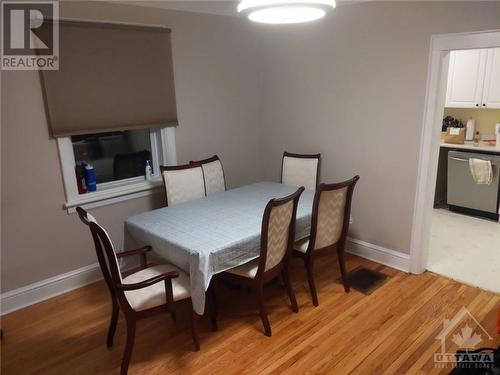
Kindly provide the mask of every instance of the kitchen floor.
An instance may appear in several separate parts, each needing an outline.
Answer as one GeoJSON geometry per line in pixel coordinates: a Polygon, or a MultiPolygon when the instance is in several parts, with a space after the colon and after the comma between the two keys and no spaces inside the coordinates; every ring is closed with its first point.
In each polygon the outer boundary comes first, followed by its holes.
{"type": "Polygon", "coordinates": [[[427,270],[485,290],[500,293],[500,223],[484,219],[459,214],[443,209],[434,209],[432,214],[431,235],[427,270]]]}

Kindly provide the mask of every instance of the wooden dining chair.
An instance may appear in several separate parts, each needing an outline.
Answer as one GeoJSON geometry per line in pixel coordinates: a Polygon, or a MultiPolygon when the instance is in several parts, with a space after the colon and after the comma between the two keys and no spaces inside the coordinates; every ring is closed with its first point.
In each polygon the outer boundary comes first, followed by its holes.
{"type": "MultiPolygon", "coordinates": [[[[151,247],[147,246],[137,249],[116,253],[110,238],[105,229],[97,223],[94,217],[82,208],[76,207],[80,220],[89,227],[94,241],[98,260],[105,281],[111,296],[112,304],[112,314],[107,339],[107,346],[112,347],[117,324],[119,309],[124,313],[127,327],[127,335],[126,344],[121,366],[121,374],[127,374],[134,344],[136,325],[137,321],[153,315],[170,312],[175,320],[175,302],[190,298],[190,280],[188,275],[173,265],[169,264],[157,265],[148,267],[146,253],[151,251],[151,247]],[[120,271],[119,259],[136,255],[140,257],[141,270],[124,277],[120,271]]],[[[192,310],[192,336],[196,352],[200,349],[198,329],[198,315],[192,310]]],[[[217,329],[216,323],[215,310],[211,309],[213,330],[217,329]]]]}
{"type": "Polygon", "coordinates": [[[190,161],[190,164],[200,164],[202,167],[204,176],[206,192],[207,196],[214,193],[226,190],[225,176],[223,166],[221,161],[217,155],[215,155],[212,157],[207,159],[196,161],[190,161]]]}
{"type": "Polygon", "coordinates": [[[344,255],[345,245],[349,227],[350,214],[352,198],[355,185],[360,177],[356,175],[354,178],[340,183],[332,184],[320,184],[314,196],[312,214],[310,236],[295,243],[294,246],[293,255],[303,259],[307,273],[307,277],[314,306],[319,304],[314,280],[313,267],[315,257],[318,253],[336,250],[341,273],[342,280],[345,292],[349,292],[350,288],[347,279],[344,255]]]}
{"type": "Polygon", "coordinates": [[[263,217],[261,231],[260,257],[256,259],[226,271],[224,275],[246,284],[252,288],[255,294],[256,301],[266,336],[272,336],[271,328],[264,303],[263,290],[264,285],[281,275],[286,287],[293,311],[298,313],[298,307],[288,272],[288,266],[294,238],[296,213],[299,199],[305,187],[300,187],[295,193],[283,198],[271,199],[266,206],[263,217]]]}
{"type": "Polygon", "coordinates": [[[321,154],[299,154],[284,152],[282,160],[281,177],[281,183],[290,186],[303,186],[309,190],[315,190],[319,181],[319,171],[321,154]]]}
{"type": "Polygon", "coordinates": [[[160,166],[160,171],[163,179],[166,196],[166,200],[167,206],[171,206],[200,198],[206,196],[205,183],[201,164],[191,164],[176,166],[160,166]]]}

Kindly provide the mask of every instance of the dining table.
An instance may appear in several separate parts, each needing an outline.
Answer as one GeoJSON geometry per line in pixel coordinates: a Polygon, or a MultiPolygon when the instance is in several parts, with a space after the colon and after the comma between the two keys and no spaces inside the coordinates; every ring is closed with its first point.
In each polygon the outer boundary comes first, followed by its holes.
{"type": "MultiPolygon", "coordinates": [[[[260,253],[260,244],[262,220],[266,205],[271,199],[284,197],[295,192],[298,188],[274,182],[260,182],[216,193],[197,199],[176,205],[160,208],[130,217],[125,223],[125,246],[152,246],[153,252],[163,260],[174,265],[189,274],[193,309],[198,314],[203,314],[205,307],[205,295],[213,275],[243,264],[258,257],[260,253]]],[[[312,206],[315,191],[305,189],[300,198],[297,210],[295,232],[295,240],[307,237],[310,231],[312,206]]]]}

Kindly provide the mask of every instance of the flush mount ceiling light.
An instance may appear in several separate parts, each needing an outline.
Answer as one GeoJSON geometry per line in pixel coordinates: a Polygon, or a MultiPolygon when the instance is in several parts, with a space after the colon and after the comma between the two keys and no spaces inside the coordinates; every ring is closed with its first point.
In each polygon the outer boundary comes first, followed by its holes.
{"type": "Polygon", "coordinates": [[[263,23],[278,24],[287,24],[307,22],[321,18],[330,10],[336,7],[335,0],[242,0],[239,4],[237,9],[239,13],[245,16],[252,21],[263,23]]]}

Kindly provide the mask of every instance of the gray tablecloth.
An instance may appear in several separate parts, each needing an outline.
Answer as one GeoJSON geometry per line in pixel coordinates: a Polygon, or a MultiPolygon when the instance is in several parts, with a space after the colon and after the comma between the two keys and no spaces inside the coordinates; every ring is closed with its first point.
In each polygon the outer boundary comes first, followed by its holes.
{"type": "MultiPolygon", "coordinates": [[[[262,218],[265,207],[270,199],[285,196],[294,192],[296,188],[272,182],[262,182],[214,194],[210,196],[173,206],[158,209],[129,218],[125,224],[125,245],[151,245],[155,253],[162,258],[189,273],[190,277],[193,308],[199,315],[204,312],[205,292],[213,275],[249,261],[259,256],[262,218]]],[[[297,210],[296,239],[306,237],[310,230],[310,221],[314,191],[305,190],[301,196],[297,210]]]]}

